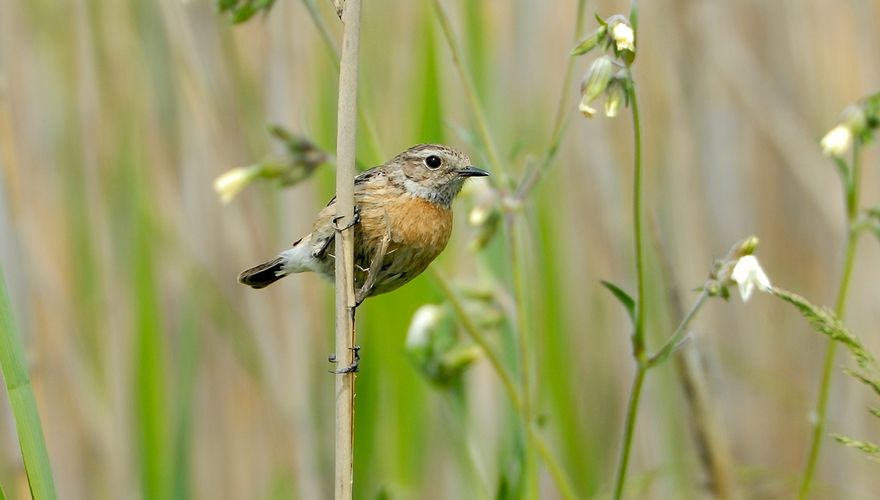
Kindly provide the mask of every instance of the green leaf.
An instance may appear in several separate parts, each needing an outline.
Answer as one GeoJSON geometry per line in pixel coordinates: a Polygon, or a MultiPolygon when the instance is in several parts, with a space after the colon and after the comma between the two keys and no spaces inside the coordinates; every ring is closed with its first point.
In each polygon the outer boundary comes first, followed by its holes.
{"type": "Polygon", "coordinates": [[[625,308],[633,324],[635,324],[635,312],[636,302],[629,294],[616,285],[608,281],[601,280],[600,283],[614,295],[625,308]]]}
{"type": "Polygon", "coordinates": [[[53,500],[57,497],[51,470],[35,396],[29,379],[23,346],[12,315],[12,309],[6,291],[3,271],[0,265],[0,366],[8,395],[29,486],[34,498],[53,500]]]}

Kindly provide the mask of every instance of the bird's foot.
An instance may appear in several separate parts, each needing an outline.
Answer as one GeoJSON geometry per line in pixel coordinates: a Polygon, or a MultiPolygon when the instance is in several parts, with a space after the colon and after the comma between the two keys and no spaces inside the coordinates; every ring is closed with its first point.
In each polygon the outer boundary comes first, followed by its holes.
{"type": "Polygon", "coordinates": [[[343,216],[337,216],[332,219],[334,228],[339,232],[344,231],[351,228],[360,222],[360,207],[356,205],[354,208],[353,216],[350,222],[343,226],[339,225],[340,221],[346,217],[343,216]]]}
{"type": "MultiPolygon", "coordinates": [[[[338,374],[355,373],[359,372],[360,350],[360,346],[356,345],[348,349],[353,351],[353,360],[352,364],[346,367],[342,368],[338,370],[330,370],[329,372],[334,374],[338,374]]],[[[328,357],[328,361],[332,363],[337,363],[336,354],[332,354],[328,357]]]]}

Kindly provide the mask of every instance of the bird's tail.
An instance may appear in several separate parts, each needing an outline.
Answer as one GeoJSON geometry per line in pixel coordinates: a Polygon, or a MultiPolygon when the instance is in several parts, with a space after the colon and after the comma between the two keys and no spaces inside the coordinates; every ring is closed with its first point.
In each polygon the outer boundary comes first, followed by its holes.
{"type": "Polygon", "coordinates": [[[238,278],[238,281],[255,289],[263,288],[282,278],[288,274],[284,269],[286,261],[285,257],[279,256],[278,258],[258,265],[241,272],[238,278]]]}

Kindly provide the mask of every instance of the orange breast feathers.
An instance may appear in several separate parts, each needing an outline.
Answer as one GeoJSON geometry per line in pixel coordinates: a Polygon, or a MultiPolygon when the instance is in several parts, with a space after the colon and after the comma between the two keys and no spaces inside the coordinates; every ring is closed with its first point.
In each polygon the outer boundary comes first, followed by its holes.
{"type": "Polygon", "coordinates": [[[391,229],[391,243],[388,251],[399,248],[417,249],[432,257],[438,255],[445,247],[451,234],[453,222],[451,209],[424,199],[406,194],[385,198],[383,203],[369,203],[376,200],[362,200],[360,218],[360,232],[369,247],[377,248],[386,233],[386,223],[391,229]]]}

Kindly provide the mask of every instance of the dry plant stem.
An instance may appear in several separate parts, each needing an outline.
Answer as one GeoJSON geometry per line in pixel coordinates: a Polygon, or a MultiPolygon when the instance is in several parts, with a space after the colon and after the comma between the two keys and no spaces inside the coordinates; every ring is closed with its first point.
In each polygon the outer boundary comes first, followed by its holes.
{"type": "MultiPolygon", "coordinates": [[[[734,477],[731,454],[726,436],[722,429],[720,414],[707,379],[700,351],[695,343],[682,348],[682,353],[674,358],[677,377],[692,416],[689,420],[690,427],[700,460],[708,479],[707,487],[713,498],[728,500],[738,497],[734,477]]],[[[657,223],[651,225],[656,252],[660,258],[660,267],[663,282],[667,283],[667,304],[670,317],[677,318],[685,316],[685,311],[667,248],[657,229],[657,223]]]]}
{"type": "Polygon", "coordinates": [[[635,262],[637,281],[637,305],[634,332],[632,338],[633,354],[637,364],[637,370],[633,383],[627,408],[625,427],[615,481],[613,499],[619,499],[622,493],[627,471],[633,434],[638,411],[642,386],[648,365],[645,356],[644,338],[645,294],[645,283],[642,242],[642,209],[641,204],[642,188],[641,140],[639,111],[634,81],[629,90],[634,134],[633,212],[635,252],[635,262]]]}
{"type": "MultiPolygon", "coordinates": [[[[856,248],[860,233],[854,228],[858,218],[860,186],[861,166],[859,155],[859,144],[857,140],[853,146],[852,168],[850,177],[846,181],[847,239],[842,274],[836,299],[834,312],[838,318],[843,319],[854,265],[856,248]]],[[[825,432],[827,409],[831,380],[834,369],[837,346],[837,342],[828,339],[824,359],[819,391],[815,412],[815,421],[811,440],[811,444],[799,491],[798,498],[804,499],[809,496],[825,432]]]]}
{"type": "MultiPolygon", "coordinates": [[[[337,139],[336,203],[339,228],[343,228],[335,239],[336,331],[336,359],[345,366],[353,364],[355,294],[353,288],[353,232],[350,224],[354,216],[353,196],[356,144],[358,57],[361,8],[361,0],[347,0],[342,18],[344,27],[340,71],[337,139]]],[[[352,496],[353,468],[354,387],[355,374],[350,372],[336,375],[335,491],[335,500],[350,500],[352,496]]]]}

